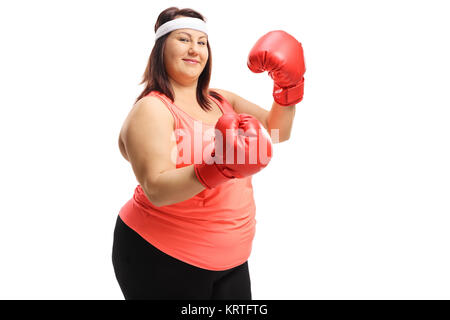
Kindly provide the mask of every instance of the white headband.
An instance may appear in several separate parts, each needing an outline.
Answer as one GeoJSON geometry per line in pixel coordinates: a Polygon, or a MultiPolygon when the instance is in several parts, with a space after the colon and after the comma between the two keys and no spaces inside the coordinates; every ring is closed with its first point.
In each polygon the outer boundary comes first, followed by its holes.
{"type": "Polygon", "coordinates": [[[207,34],[207,28],[206,23],[202,20],[197,18],[187,17],[179,18],[167,22],[161,25],[157,30],[155,36],[155,42],[159,38],[170,32],[174,30],[186,28],[190,29],[194,29],[203,32],[207,34]]]}

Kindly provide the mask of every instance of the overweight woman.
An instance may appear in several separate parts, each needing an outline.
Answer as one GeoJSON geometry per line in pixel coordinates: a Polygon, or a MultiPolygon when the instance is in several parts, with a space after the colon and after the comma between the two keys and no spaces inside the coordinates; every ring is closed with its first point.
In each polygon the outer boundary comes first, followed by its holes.
{"type": "Polygon", "coordinates": [[[120,134],[119,145],[123,157],[130,163],[138,183],[131,198],[121,209],[115,226],[112,259],[116,278],[126,299],[252,299],[248,262],[255,233],[255,206],[251,177],[267,166],[272,156],[272,144],[289,139],[296,105],[303,98],[303,75],[305,71],[301,44],[286,32],[280,31],[269,32],[257,41],[248,56],[248,67],[254,72],[268,71],[274,82],[272,110],[268,111],[229,91],[209,88],[212,61],[207,28],[204,17],[194,10],[171,7],[160,13],[155,25],[155,41],[142,82],[145,87],[125,120],[120,134]]]}

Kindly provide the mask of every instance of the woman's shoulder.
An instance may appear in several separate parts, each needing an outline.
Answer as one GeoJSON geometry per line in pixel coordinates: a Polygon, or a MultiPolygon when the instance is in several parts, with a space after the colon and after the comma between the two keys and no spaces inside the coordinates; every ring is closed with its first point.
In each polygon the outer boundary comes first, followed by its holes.
{"type": "Polygon", "coordinates": [[[166,104],[162,98],[156,94],[150,94],[143,97],[137,101],[134,105],[130,114],[134,112],[136,115],[152,117],[158,117],[156,118],[164,117],[170,120],[171,115],[166,104]]]}
{"type": "Polygon", "coordinates": [[[157,123],[160,125],[165,125],[169,127],[173,128],[174,124],[174,120],[172,115],[164,103],[161,99],[154,95],[148,95],[143,97],[136,102],[128,114],[122,126],[121,133],[129,129],[131,125],[135,127],[138,126],[148,126],[149,124],[153,125],[157,123]]]}

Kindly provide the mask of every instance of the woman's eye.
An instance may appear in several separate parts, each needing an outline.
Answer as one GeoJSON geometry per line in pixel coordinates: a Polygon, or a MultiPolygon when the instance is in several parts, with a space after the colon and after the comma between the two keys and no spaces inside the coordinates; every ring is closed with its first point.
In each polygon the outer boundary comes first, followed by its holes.
{"type": "MultiPolygon", "coordinates": [[[[185,38],[181,38],[178,40],[182,41],[186,41],[189,42],[189,39],[185,38]]],[[[206,42],[200,41],[199,44],[204,45],[206,45],[206,42]]]]}

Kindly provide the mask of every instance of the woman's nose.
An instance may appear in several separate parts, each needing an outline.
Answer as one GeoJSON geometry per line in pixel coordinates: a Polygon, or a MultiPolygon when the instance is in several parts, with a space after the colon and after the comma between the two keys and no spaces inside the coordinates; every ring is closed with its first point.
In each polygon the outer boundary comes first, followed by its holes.
{"type": "Polygon", "coordinates": [[[199,45],[195,43],[191,42],[191,45],[189,47],[189,51],[192,53],[196,53],[197,55],[200,49],[200,45],[199,45]]]}

